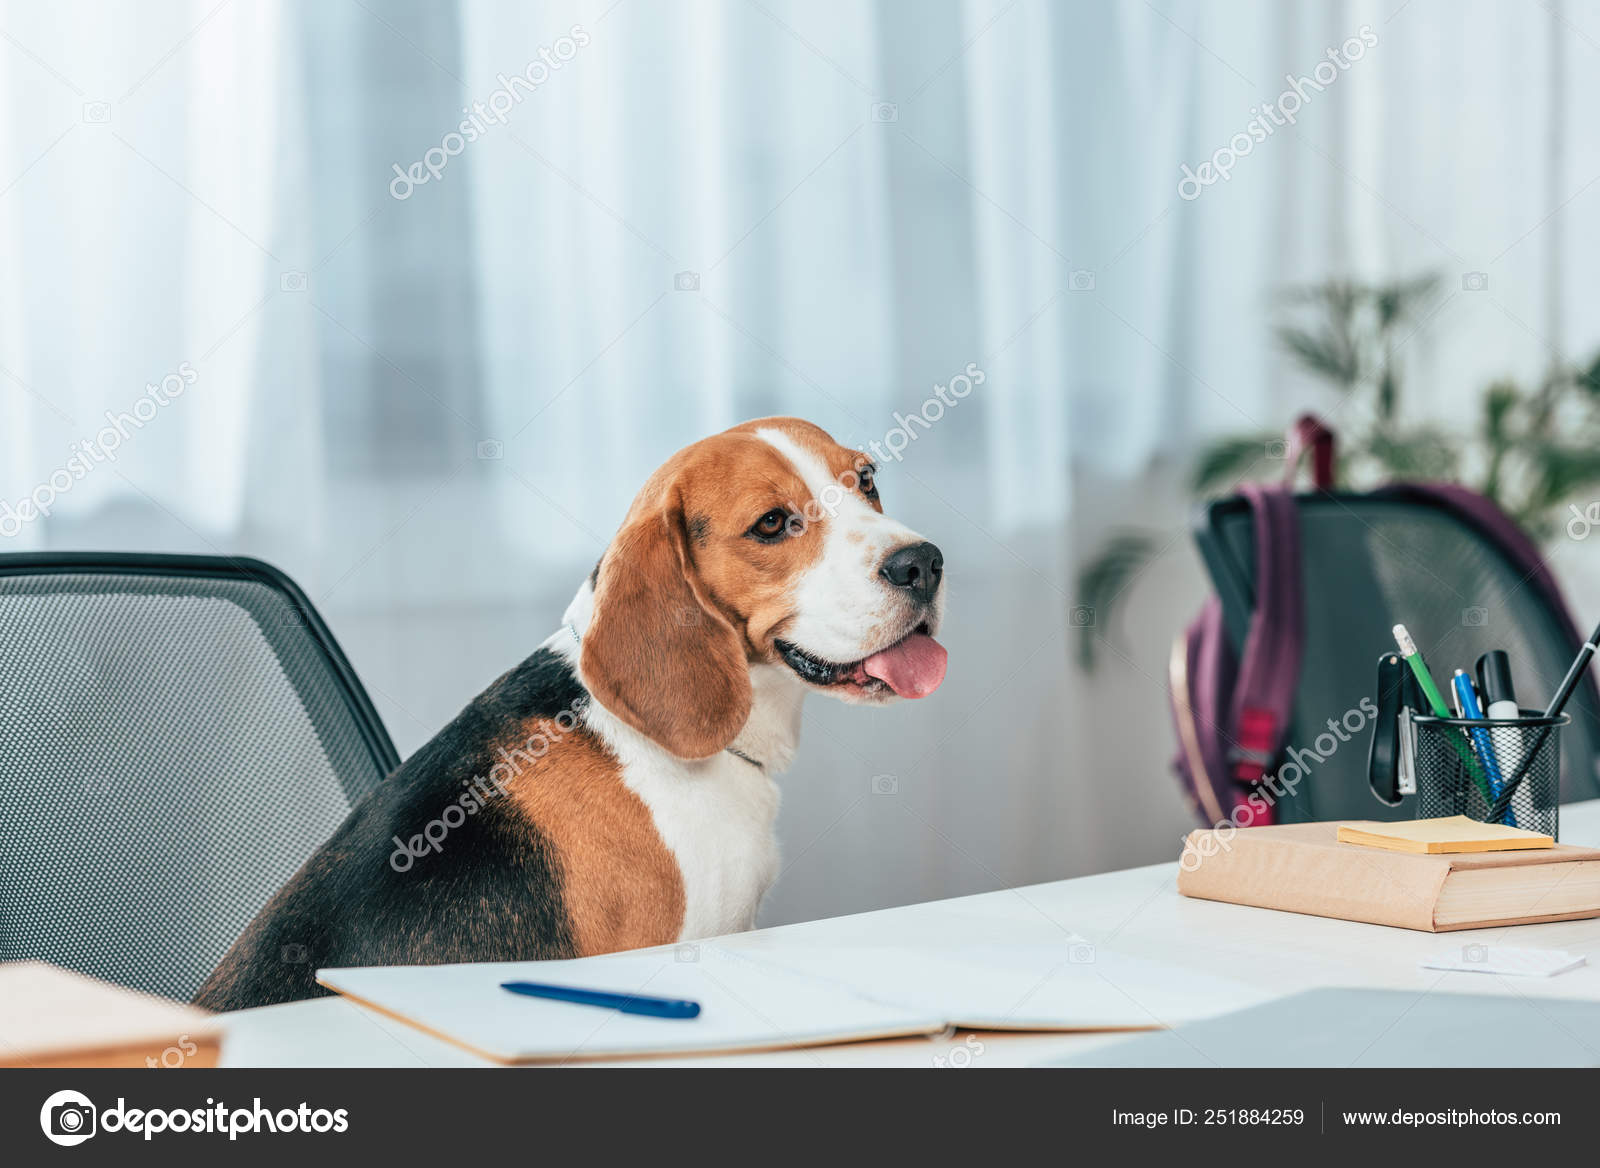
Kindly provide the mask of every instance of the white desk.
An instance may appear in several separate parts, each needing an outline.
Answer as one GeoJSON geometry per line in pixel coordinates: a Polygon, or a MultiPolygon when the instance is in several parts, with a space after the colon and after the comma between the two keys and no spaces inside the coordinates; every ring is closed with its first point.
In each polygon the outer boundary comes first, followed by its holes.
{"type": "MultiPolygon", "coordinates": [[[[1176,862],[770,929],[721,941],[729,945],[787,943],[808,948],[853,944],[1059,943],[1069,931],[1086,936],[1099,949],[1160,960],[1175,966],[1222,975],[1246,984],[1263,1000],[1304,989],[1330,985],[1600,999],[1600,919],[1435,935],[1189,899],[1176,894],[1176,862]],[[1563,949],[1588,955],[1589,964],[1550,980],[1421,970],[1417,962],[1430,953],[1471,942],[1512,943],[1563,949]]],[[[338,997],[240,1012],[228,1023],[224,1066],[493,1066],[439,1040],[338,997]]],[[[717,1058],[650,1060],[652,1066],[936,1066],[940,1061],[977,1068],[1032,1065],[1127,1038],[1127,1034],[1010,1034],[986,1032],[933,1039],[911,1039],[717,1058]]],[[[1562,841],[1600,846],[1600,800],[1562,808],[1562,841]]]]}

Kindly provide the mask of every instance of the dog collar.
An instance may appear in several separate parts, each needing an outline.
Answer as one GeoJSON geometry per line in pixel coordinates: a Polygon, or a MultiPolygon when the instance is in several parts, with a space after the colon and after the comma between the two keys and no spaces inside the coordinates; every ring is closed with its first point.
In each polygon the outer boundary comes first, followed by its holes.
{"type": "MultiPolygon", "coordinates": [[[[765,771],[765,764],[745,753],[730,746],[725,748],[725,752],[733,756],[763,772],[765,771]]],[[[564,626],[572,635],[576,644],[581,645],[581,637],[573,622],[567,621],[564,626]]]]}

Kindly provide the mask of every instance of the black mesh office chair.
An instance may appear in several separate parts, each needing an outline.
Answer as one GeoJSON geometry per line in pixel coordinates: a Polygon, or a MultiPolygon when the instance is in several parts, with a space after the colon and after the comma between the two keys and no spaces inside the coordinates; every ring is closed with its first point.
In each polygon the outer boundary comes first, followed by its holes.
{"type": "Polygon", "coordinates": [[[123,985],[187,1000],[267,899],[334,830],[351,807],[399,763],[395,748],[343,654],[301,591],[281,573],[259,561],[203,557],[85,553],[0,554],[0,960],[42,959],[123,985]]]}
{"type": "MultiPolygon", "coordinates": [[[[1456,667],[1470,670],[1478,655],[1494,647],[1508,651],[1521,705],[1542,708],[1560,681],[1586,634],[1572,635],[1504,550],[1445,508],[1419,498],[1318,493],[1298,495],[1306,644],[1288,744],[1308,748],[1327,722],[1375,693],[1377,656],[1394,648],[1392,624],[1405,622],[1442,686],[1456,667]]],[[[1254,594],[1254,534],[1249,511],[1240,499],[1213,502],[1204,512],[1195,536],[1221,602],[1230,644],[1239,652],[1254,594]]],[[[1298,798],[1285,807],[1284,822],[1345,818],[1408,819],[1416,816],[1414,795],[1389,808],[1372,796],[1367,780],[1369,733],[1362,733],[1317,766],[1298,798]]],[[[1593,683],[1581,686],[1567,707],[1574,721],[1563,733],[1562,799],[1568,801],[1600,797],[1600,715],[1593,683]]]]}

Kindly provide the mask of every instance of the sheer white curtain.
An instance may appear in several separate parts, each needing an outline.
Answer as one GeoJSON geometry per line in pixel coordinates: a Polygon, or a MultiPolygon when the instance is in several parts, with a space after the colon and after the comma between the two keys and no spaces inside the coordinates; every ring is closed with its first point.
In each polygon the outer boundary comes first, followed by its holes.
{"type": "Polygon", "coordinates": [[[4,9],[4,68],[0,72],[0,192],[0,404],[4,420],[4,500],[14,508],[25,498],[50,518],[24,516],[5,526],[4,549],[49,545],[62,526],[123,499],[172,513],[203,538],[224,539],[244,521],[246,471],[252,456],[251,413],[266,320],[256,308],[277,276],[277,204],[274,178],[285,140],[300,130],[286,125],[283,26],[269,8],[250,6],[232,14],[227,36],[207,36],[203,52],[170,52],[204,12],[191,6],[15,6],[4,9]],[[170,404],[137,405],[176,373],[188,384],[170,404]],[[105,435],[90,455],[77,445],[113,424],[108,411],[121,420],[117,436],[105,435]]]}
{"type": "Polygon", "coordinates": [[[1600,150],[1583,117],[1595,104],[1600,15],[1574,5],[1402,3],[789,3],[776,0],[334,3],[0,5],[0,499],[15,506],[66,464],[77,444],[185,364],[194,381],[29,522],[0,527],[0,547],[99,546],[255,553],[280,562],[324,606],[405,751],[550,629],[646,474],[679,445],[753,415],[801,413],[852,443],[882,442],[971,364],[984,380],[885,465],[889,505],[946,549],[952,592],[950,682],[933,700],[873,714],[816,704],[782,820],[789,866],[766,911],[774,921],[991,887],[1167,856],[1186,817],[1167,776],[1161,661],[1199,586],[1181,537],[1142,580],[1125,648],[1089,680],[1069,665],[1072,556],[1111,523],[1181,530],[1183,500],[1154,483],[1205,435],[1276,427],[1320,394],[1287,369],[1270,344],[1272,291],[1290,282],[1440,270],[1448,293],[1407,346],[1414,411],[1456,418],[1462,394],[1600,344],[1599,293],[1576,258],[1594,251],[1600,150]],[[1378,41],[1194,201],[1179,198],[1180,165],[1198,166],[1365,25],[1378,41]],[[393,198],[394,167],[438,174],[393,198]]]}

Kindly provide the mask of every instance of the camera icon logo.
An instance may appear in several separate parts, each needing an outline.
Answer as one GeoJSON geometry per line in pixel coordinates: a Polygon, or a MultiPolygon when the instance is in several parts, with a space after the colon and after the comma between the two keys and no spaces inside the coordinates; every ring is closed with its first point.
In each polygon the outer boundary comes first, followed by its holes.
{"type": "Polygon", "coordinates": [[[309,960],[309,953],[307,947],[303,944],[291,942],[283,945],[280,951],[280,958],[284,964],[306,964],[309,960]]]}
{"type": "Polygon", "coordinates": [[[1093,944],[1085,942],[1078,942],[1070,945],[1068,951],[1068,964],[1093,964],[1096,960],[1096,950],[1093,944]]]}
{"type": "Polygon", "coordinates": [[[694,944],[682,944],[675,947],[674,954],[675,963],[697,963],[699,959],[699,946],[694,944]]]}
{"type": "Polygon", "coordinates": [[[74,1090],[63,1090],[54,1093],[45,1100],[40,1113],[41,1128],[47,1139],[60,1146],[76,1146],[94,1136],[97,1130],[97,1107],[84,1095],[74,1090]]]}
{"type": "Polygon", "coordinates": [[[1096,612],[1092,606],[1081,605],[1072,607],[1070,613],[1070,626],[1075,627],[1091,627],[1096,625],[1096,612]]]}
{"type": "Polygon", "coordinates": [[[1288,456],[1288,443],[1280,438],[1265,443],[1265,455],[1268,459],[1278,461],[1286,460],[1288,456]]]}
{"type": "Polygon", "coordinates": [[[877,102],[870,105],[870,121],[877,123],[892,123],[898,121],[898,108],[896,104],[887,102],[877,102]]]}
{"type": "Polygon", "coordinates": [[[1073,291],[1081,291],[1096,290],[1096,275],[1092,270],[1084,269],[1079,269],[1071,272],[1069,276],[1069,288],[1073,291]]]}
{"type": "Polygon", "coordinates": [[[1487,947],[1481,944],[1469,944],[1462,947],[1462,962],[1470,964],[1482,964],[1488,961],[1488,952],[1487,947]]]}
{"type": "Polygon", "coordinates": [[[898,782],[896,776],[887,774],[881,774],[872,777],[870,784],[870,790],[873,795],[893,795],[898,793],[898,782]]]}
{"type": "Polygon", "coordinates": [[[280,290],[284,292],[305,292],[308,288],[308,275],[303,271],[292,270],[283,272],[280,276],[280,290]]]}
{"type": "Polygon", "coordinates": [[[1461,623],[1465,627],[1483,627],[1488,624],[1489,612],[1487,608],[1476,606],[1462,609],[1461,623]]]}
{"type": "Polygon", "coordinates": [[[110,102],[100,101],[85,102],[82,108],[82,119],[85,124],[109,124],[112,118],[112,108],[110,102]]]}
{"type": "Polygon", "coordinates": [[[480,460],[499,460],[504,458],[504,445],[500,440],[489,439],[478,442],[476,448],[476,457],[480,460]]]}
{"type": "Polygon", "coordinates": [[[682,271],[675,274],[673,280],[674,290],[680,292],[695,292],[700,290],[700,273],[692,271],[682,271]]]}
{"type": "Polygon", "coordinates": [[[1487,290],[1489,279],[1487,272],[1477,271],[1463,273],[1461,280],[1462,291],[1479,292],[1487,290]]]}

